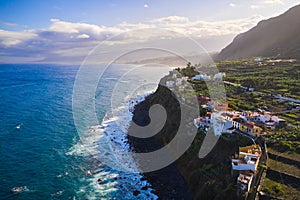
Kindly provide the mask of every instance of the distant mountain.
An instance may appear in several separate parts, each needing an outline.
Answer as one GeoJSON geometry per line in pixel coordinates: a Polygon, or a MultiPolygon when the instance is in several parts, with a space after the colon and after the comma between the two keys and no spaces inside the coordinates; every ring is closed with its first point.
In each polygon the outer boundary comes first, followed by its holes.
{"type": "Polygon", "coordinates": [[[234,38],[233,42],[226,47],[221,51],[217,57],[217,60],[229,60],[240,59],[257,56],[276,56],[284,58],[300,58],[300,5],[297,5],[281,15],[276,17],[261,21],[255,27],[244,33],[238,35],[234,38]]]}

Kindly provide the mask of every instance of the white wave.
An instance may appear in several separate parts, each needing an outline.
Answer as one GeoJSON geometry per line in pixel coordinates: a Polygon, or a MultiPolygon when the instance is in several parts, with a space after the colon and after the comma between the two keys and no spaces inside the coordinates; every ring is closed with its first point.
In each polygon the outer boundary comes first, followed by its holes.
{"type": "Polygon", "coordinates": [[[53,197],[60,197],[63,193],[65,191],[62,190],[60,191],[59,191],[50,195],[53,197]]]}
{"type": "Polygon", "coordinates": [[[133,111],[135,105],[144,100],[146,96],[151,93],[147,91],[144,95],[140,95],[133,99],[128,96],[121,105],[106,114],[101,124],[102,125],[89,126],[82,141],[74,145],[71,151],[67,152],[66,155],[74,155],[88,157],[95,161],[97,168],[86,171],[88,178],[85,180],[89,183],[80,188],[77,195],[84,195],[85,198],[90,199],[104,199],[108,197],[128,199],[133,199],[138,198],[132,192],[136,190],[140,192],[138,196],[139,199],[157,199],[158,197],[152,193],[151,185],[145,180],[140,180],[144,177],[138,173],[130,173],[109,168],[103,163],[111,163],[115,162],[118,166],[129,169],[133,171],[138,171],[138,167],[135,163],[129,152],[130,150],[130,146],[128,142],[126,133],[133,115],[132,111],[133,111]],[[115,145],[110,145],[111,142],[115,145]]]}

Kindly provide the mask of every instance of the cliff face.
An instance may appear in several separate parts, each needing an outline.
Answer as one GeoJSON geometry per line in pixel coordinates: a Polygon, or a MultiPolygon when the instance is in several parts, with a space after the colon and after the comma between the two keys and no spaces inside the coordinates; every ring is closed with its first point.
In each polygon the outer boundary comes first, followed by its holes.
{"type": "MultiPolygon", "coordinates": [[[[199,131],[196,136],[192,144],[189,148],[179,159],[169,166],[161,170],[145,174],[161,199],[169,198],[174,199],[236,199],[235,185],[236,178],[231,171],[231,156],[238,150],[239,142],[250,142],[240,136],[229,138],[221,137],[216,145],[206,158],[202,159],[198,159],[198,152],[205,136],[205,133],[199,131]]],[[[180,105],[170,90],[163,86],[159,86],[156,92],[148,97],[142,102],[135,107],[133,121],[142,126],[147,125],[150,121],[148,114],[149,108],[154,104],[161,104],[167,111],[168,116],[165,125],[161,131],[153,137],[145,139],[134,138],[129,136],[129,140],[133,149],[137,152],[150,152],[162,147],[171,141],[176,134],[180,120],[180,105]]]]}
{"type": "Polygon", "coordinates": [[[217,60],[231,60],[240,59],[257,56],[277,56],[285,58],[300,58],[300,14],[300,4],[290,9],[282,15],[259,22],[255,27],[244,33],[237,35],[233,42],[223,49],[217,57],[217,60]]]}
{"type": "MultiPolygon", "coordinates": [[[[178,120],[180,120],[180,110],[179,103],[172,96],[171,92],[167,89],[160,85],[155,93],[146,97],[145,101],[142,102],[136,105],[134,111],[133,121],[140,126],[144,126],[149,124],[150,120],[149,115],[149,108],[154,104],[160,104],[166,108],[167,108],[167,112],[168,118],[162,130],[154,136],[148,138],[142,139],[130,136],[128,136],[129,141],[131,146],[135,152],[142,153],[151,152],[157,150],[161,148],[169,141],[174,137],[178,128],[178,120]]],[[[192,196],[188,190],[187,186],[182,176],[177,169],[175,163],[157,171],[144,174],[145,178],[149,181],[154,189],[154,193],[158,195],[160,199],[192,199],[192,196]]],[[[129,127],[129,132],[131,131],[131,127],[129,127]]],[[[136,162],[138,163],[138,159],[136,162]]]]}

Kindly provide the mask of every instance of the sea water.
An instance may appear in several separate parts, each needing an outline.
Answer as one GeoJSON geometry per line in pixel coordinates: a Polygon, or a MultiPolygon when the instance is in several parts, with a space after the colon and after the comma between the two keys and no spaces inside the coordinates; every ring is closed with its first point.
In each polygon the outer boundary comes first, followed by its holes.
{"type": "MultiPolygon", "coordinates": [[[[155,91],[157,84],[145,84],[149,78],[156,82],[159,74],[163,76],[162,71],[149,70],[145,73],[130,73],[135,67],[128,65],[116,65],[108,68],[99,81],[95,96],[95,108],[99,124],[89,124],[89,119],[82,119],[83,123],[75,127],[73,119],[72,102],[73,87],[80,66],[10,64],[8,65],[0,65],[0,199],[135,199],[154,199],[158,198],[152,191],[150,183],[143,179],[141,174],[118,171],[106,165],[100,158],[104,157],[113,158],[114,153],[107,145],[107,140],[111,140],[119,146],[125,152],[130,150],[126,135],[126,129],[132,116],[131,112],[134,105],[143,99],[145,95],[155,91]],[[143,85],[133,93],[129,93],[125,90],[116,90],[116,84],[127,86],[143,85]],[[122,97],[112,107],[113,90],[122,97]],[[10,190],[15,187],[27,188],[15,194],[10,190]],[[81,140],[83,136],[90,144],[82,144],[81,140]],[[83,130],[83,134],[78,134],[77,129],[83,130]],[[139,191],[137,196],[132,193],[139,191]],[[101,179],[100,185],[97,179],[101,179]]],[[[82,102],[85,108],[91,102],[82,102]]],[[[100,67],[92,70],[104,70],[100,67]]],[[[138,167],[131,163],[131,167],[138,167]]]]}

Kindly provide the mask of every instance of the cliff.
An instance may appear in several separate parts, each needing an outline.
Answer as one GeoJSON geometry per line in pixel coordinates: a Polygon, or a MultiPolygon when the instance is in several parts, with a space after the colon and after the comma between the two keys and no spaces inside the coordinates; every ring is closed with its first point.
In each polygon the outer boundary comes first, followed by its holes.
{"type": "MultiPolygon", "coordinates": [[[[192,144],[189,148],[177,161],[165,168],[157,171],[144,174],[155,189],[155,193],[162,199],[236,199],[236,192],[235,188],[236,178],[232,173],[231,168],[231,157],[238,149],[239,145],[244,145],[251,142],[241,136],[227,137],[221,137],[211,152],[203,159],[198,159],[198,153],[205,136],[206,135],[199,130],[192,144]]],[[[170,90],[163,86],[159,85],[155,93],[149,96],[142,102],[135,107],[133,121],[141,126],[145,126],[150,122],[149,113],[149,108],[154,104],[161,104],[167,111],[167,120],[162,130],[157,134],[150,138],[142,139],[128,136],[132,148],[137,152],[150,152],[158,149],[169,143],[174,137],[177,131],[180,120],[180,105],[170,90]]]]}

